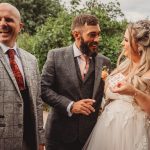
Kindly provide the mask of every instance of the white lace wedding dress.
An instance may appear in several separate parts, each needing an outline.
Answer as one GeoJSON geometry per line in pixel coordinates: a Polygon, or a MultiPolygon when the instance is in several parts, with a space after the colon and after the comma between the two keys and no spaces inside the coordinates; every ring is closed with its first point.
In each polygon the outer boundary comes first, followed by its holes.
{"type": "Polygon", "coordinates": [[[150,123],[148,119],[148,115],[140,109],[140,107],[135,104],[132,97],[130,96],[125,96],[117,94],[112,93],[110,90],[107,90],[107,94],[114,100],[105,107],[105,109],[102,114],[98,119],[96,124],[92,132],[83,149],[84,150],[150,150],[150,139],[148,135],[150,123]]]}

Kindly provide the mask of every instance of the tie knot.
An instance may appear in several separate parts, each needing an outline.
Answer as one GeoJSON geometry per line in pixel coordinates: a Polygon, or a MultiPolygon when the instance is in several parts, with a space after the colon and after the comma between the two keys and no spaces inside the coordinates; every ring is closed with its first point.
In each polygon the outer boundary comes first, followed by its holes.
{"type": "Polygon", "coordinates": [[[15,52],[14,49],[9,49],[7,53],[8,53],[8,57],[11,59],[14,59],[15,52]]]}

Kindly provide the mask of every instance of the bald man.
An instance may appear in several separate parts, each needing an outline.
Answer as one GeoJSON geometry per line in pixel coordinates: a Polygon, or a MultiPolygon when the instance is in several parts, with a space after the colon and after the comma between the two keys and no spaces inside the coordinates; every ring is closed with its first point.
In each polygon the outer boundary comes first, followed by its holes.
{"type": "Polygon", "coordinates": [[[40,79],[37,62],[36,58],[32,55],[26,51],[18,47],[17,42],[16,44],[17,37],[21,30],[23,26],[20,15],[19,11],[13,6],[7,3],[0,3],[0,150],[44,150],[44,134],[43,125],[42,106],[42,102],[40,98],[40,79]]]}

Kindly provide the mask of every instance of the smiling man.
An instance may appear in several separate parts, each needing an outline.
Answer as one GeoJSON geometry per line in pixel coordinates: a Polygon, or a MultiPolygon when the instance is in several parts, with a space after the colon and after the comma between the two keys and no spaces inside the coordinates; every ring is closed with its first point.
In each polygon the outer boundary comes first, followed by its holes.
{"type": "Polygon", "coordinates": [[[13,6],[7,3],[0,3],[0,150],[44,150],[43,143],[44,145],[43,130],[42,103],[40,96],[40,78],[38,69],[37,65],[37,61],[35,57],[26,51],[18,47],[17,42],[16,44],[17,37],[21,30],[23,26],[20,15],[19,11],[13,6]]]}
{"type": "Polygon", "coordinates": [[[101,30],[97,18],[92,15],[82,14],[76,17],[75,17],[72,23],[71,29],[75,42],[71,46],[58,49],[50,50],[47,57],[47,60],[44,66],[42,74],[42,80],[41,84],[42,88],[42,95],[43,101],[52,107],[47,119],[46,128],[46,150],[81,150],[84,144],[92,130],[96,122],[98,115],[101,102],[103,95],[104,82],[101,79],[101,72],[103,66],[110,66],[109,60],[104,56],[98,53],[98,48],[99,38],[101,30]]]}

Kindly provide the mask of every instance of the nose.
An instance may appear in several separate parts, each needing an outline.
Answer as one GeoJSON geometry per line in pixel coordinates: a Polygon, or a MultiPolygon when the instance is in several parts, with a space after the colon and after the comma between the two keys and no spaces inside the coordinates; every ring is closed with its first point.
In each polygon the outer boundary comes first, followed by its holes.
{"type": "Polygon", "coordinates": [[[98,42],[100,40],[100,36],[99,35],[94,38],[94,42],[98,42]]]}
{"type": "Polygon", "coordinates": [[[121,43],[122,46],[124,46],[124,39],[121,43]]]}
{"type": "Polygon", "coordinates": [[[6,21],[5,18],[1,18],[0,21],[0,25],[6,25],[6,21]]]}

